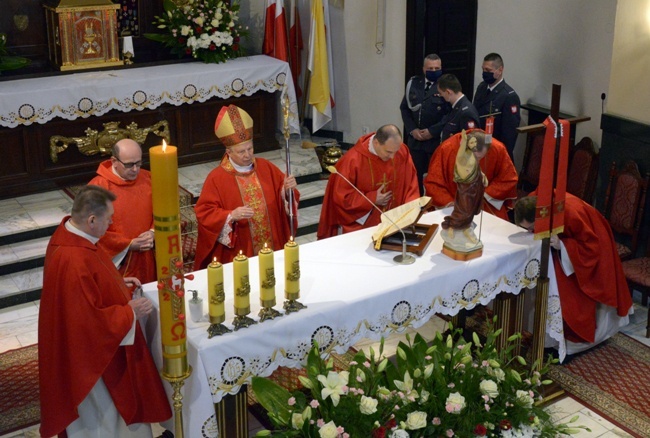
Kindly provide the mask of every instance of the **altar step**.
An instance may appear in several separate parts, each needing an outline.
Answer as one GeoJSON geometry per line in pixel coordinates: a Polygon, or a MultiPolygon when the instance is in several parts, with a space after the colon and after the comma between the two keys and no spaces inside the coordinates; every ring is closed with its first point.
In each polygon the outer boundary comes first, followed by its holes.
{"type": "MultiPolygon", "coordinates": [[[[50,237],[64,216],[69,215],[73,199],[62,189],[13,199],[0,200],[0,309],[40,299],[42,285],[44,256],[50,237]]],[[[300,141],[291,139],[291,151],[292,172],[296,177],[301,195],[298,216],[297,242],[301,244],[307,243],[316,239],[315,233],[318,226],[323,195],[327,181],[324,177],[315,150],[300,148],[300,141]]],[[[218,163],[203,163],[179,168],[179,185],[191,193],[195,202],[200,194],[205,177],[218,163]]],[[[275,150],[255,155],[268,159],[284,170],[286,166],[283,150],[275,150]]]]}

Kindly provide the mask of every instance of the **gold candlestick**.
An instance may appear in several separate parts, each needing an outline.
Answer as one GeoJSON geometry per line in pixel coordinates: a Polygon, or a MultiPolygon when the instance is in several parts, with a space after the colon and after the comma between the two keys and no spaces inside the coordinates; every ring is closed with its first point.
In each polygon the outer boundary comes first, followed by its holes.
{"type": "Polygon", "coordinates": [[[250,289],[248,259],[241,251],[233,260],[234,292],[235,292],[234,303],[235,318],[233,321],[234,331],[258,323],[251,318],[247,316],[250,312],[250,289]]]}
{"type": "Polygon", "coordinates": [[[300,297],[300,280],[299,253],[299,246],[294,240],[292,235],[284,247],[285,265],[285,297],[284,308],[286,313],[290,313],[298,311],[307,307],[303,304],[297,301],[300,297]]]}
{"type": "Polygon", "coordinates": [[[212,262],[208,265],[207,271],[208,279],[209,317],[211,323],[208,329],[209,338],[231,332],[229,328],[222,324],[225,320],[225,296],[223,276],[223,265],[219,263],[215,257],[212,262]]]}
{"type": "Polygon", "coordinates": [[[278,317],[283,315],[272,307],[276,305],[276,299],[275,288],[276,280],[274,270],[274,255],[272,251],[265,242],[264,247],[260,250],[258,255],[259,269],[260,295],[260,303],[262,307],[258,315],[261,322],[278,317]]]}

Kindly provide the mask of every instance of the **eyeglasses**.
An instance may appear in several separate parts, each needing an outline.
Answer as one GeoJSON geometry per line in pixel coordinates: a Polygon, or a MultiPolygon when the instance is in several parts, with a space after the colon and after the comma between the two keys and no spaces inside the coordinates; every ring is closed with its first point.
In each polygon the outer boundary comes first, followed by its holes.
{"type": "Polygon", "coordinates": [[[131,169],[135,167],[141,168],[142,164],[142,160],[136,162],[126,163],[120,160],[118,157],[114,156],[114,158],[118,161],[127,169],[131,169]]]}

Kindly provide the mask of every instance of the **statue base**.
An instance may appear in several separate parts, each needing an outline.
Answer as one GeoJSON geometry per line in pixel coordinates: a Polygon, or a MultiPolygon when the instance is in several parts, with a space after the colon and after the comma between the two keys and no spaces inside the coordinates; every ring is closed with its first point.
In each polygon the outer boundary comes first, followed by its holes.
{"type": "Polygon", "coordinates": [[[468,261],[482,256],[482,247],[478,249],[469,252],[465,252],[459,251],[449,248],[443,244],[442,253],[451,258],[455,260],[462,261],[468,261]]]}

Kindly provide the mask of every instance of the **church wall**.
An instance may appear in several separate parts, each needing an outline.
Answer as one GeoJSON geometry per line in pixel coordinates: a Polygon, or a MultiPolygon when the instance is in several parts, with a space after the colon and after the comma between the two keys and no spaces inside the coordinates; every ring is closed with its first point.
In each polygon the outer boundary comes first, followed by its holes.
{"type": "MultiPolygon", "coordinates": [[[[476,56],[476,85],[480,82],[482,58],[488,53],[494,51],[500,53],[505,63],[504,78],[518,93],[523,104],[531,102],[550,108],[552,84],[562,85],[561,108],[563,112],[578,116],[590,116],[592,120],[578,125],[576,141],[585,136],[591,137],[598,146],[601,142],[600,120],[601,110],[601,93],[610,94],[609,88],[613,39],[617,0],[546,0],[542,2],[534,0],[480,0],[478,4],[478,14],[476,56]]],[[[524,139],[520,135],[515,161],[522,160],[524,139]]],[[[527,111],[522,111],[523,124],[527,123],[527,111]]]]}

